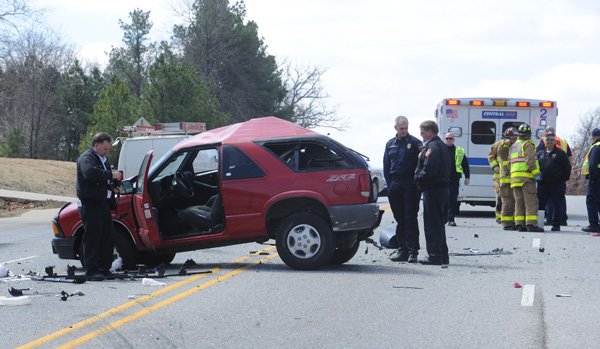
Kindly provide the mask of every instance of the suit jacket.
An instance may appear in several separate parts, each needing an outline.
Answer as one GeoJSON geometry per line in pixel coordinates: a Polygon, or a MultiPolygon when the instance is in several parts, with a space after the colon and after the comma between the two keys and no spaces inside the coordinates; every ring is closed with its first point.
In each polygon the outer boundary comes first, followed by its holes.
{"type": "MultiPolygon", "coordinates": [[[[113,182],[112,177],[112,173],[109,161],[105,161],[106,169],[104,167],[98,155],[90,148],[83,153],[79,158],[77,162],[77,196],[82,201],[92,201],[101,202],[101,200],[108,200],[107,196],[113,182]]],[[[111,201],[113,201],[114,195],[111,190],[111,201]]]]}

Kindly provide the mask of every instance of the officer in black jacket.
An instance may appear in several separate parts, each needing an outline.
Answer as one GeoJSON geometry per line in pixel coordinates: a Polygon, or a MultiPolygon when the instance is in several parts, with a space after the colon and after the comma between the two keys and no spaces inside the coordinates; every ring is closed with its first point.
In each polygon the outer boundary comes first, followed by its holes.
{"type": "Polygon", "coordinates": [[[408,118],[399,115],[395,120],[396,136],[386,143],[383,161],[384,176],[388,187],[388,199],[395,219],[397,223],[396,230],[396,236],[399,247],[391,257],[391,261],[407,261],[411,263],[416,263],[419,249],[419,231],[417,218],[419,207],[420,194],[414,179],[414,171],[416,167],[418,154],[422,148],[422,142],[408,133],[408,118]]]}
{"type": "Polygon", "coordinates": [[[563,214],[563,203],[566,193],[566,181],[570,180],[571,164],[566,153],[561,149],[556,146],[555,134],[547,131],[546,136],[544,149],[538,151],[537,155],[540,167],[541,175],[541,180],[538,184],[537,191],[540,210],[544,210],[550,201],[553,209],[547,216],[547,220],[552,224],[551,231],[560,231],[560,227],[561,223],[564,219],[563,214]]]}
{"type": "Polygon", "coordinates": [[[440,265],[449,263],[448,250],[445,231],[445,221],[448,199],[449,178],[453,164],[446,145],[438,136],[439,130],[437,123],[429,120],[420,124],[421,135],[424,141],[423,149],[419,155],[416,171],[414,176],[419,188],[423,194],[424,215],[423,216],[428,258],[419,262],[423,264],[440,265]]]}
{"type": "Polygon", "coordinates": [[[101,280],[110,275],[109,269],[112,263],[112,256],[114,243],[113,238],[114,231],[110,208],[114,198],[114,184],[121,179],[120,172],[111,170],[110,164],[106,157],[110,149],[112,140],[109,134],[101,132],[95,135],[92,140],[92,147],[84,152],[77,161],[77,195],[79,199],[79,210],[84,225],[83,246],[83,254],[86,270],[86,275],[91,280],[101,280]]]}
{"type": "Polygon", "coordinates": [[[592,145],[587,152],[581,170],[581,174],[586,176],[587,181],[586,198],[586,203],[588,215],[589,225],[583,228],[582,231],[587,232],[593,232],[600,233],[599,214],[600,216],[600,128],[594,128],[592,131],[592,145]]]}

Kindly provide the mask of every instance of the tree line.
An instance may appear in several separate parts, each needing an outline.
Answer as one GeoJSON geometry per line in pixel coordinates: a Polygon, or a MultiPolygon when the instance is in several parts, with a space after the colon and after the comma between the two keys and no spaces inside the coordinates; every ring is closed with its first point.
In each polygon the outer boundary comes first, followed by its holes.
{"type": "Polygon", "coordinates": [[[150,11],[136,9],[118,23],[123,33],[122,46],[113,48],[108,54],[108,63],[105,68],[79,61],[69,44],[64,42],[53,31],[38,25],[44,13],[28,7],[26,0],[0,0],[0,78],[0,156],[74,161],[85,148],[89,147],[92,135],[99,131],[107,131],[115,136],[118,128],[133,124],[141,115],[151,122],[194,121],[205,122],[209,129],[266,115],[275,115],[307,127],[328,127],[343,129],[347,125],[327,103],[327,96],[319,83],[325,69],[317,67],[299,67],[285,61],[279,62],[270,54],[255,22],[247,19],[243,0],[231,5],[228,0],[195,0],[189,6],[184,24],[174,26],[171,41],[151,42],[149,35],[153,25],[150,11]]]}

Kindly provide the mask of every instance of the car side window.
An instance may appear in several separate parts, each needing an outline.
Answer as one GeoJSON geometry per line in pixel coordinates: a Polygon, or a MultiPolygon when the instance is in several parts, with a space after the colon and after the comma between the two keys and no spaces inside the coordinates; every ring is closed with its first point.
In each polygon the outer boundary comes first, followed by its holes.
{"type": "Polygon", "coordinates": [[[252,178],[262,177],[265,175],[261,168],[248,156],[235,146],[227,145],[223,145],[223,179],[226,180],[252,178]]]}
{"type": "Polygon", "coordinates": [[[302,141],[296,142],[274,143],[267,143],[263,145],[276,155],[282,161],[293,170],[297,172],[320,171],[335,169],[350,168],[352,167],[348,160],[326,145],[318,142],[302,141]]]}

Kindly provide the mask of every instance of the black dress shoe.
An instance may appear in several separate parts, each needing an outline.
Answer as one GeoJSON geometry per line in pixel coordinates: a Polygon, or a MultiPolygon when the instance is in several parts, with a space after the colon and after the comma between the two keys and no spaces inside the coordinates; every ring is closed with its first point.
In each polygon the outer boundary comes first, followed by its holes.
{"type": "Polygon", "coordinates": [[[600,232],[600,226],[598,225],[588,225],[588,226],[581,229],[582,231],[587,232],[600,232]]]}
{"type": "Polygon", "coordinates": [[[554,225],[553,227],[552,225],[551,231],[560,231],[560,225],[554,225]]]}
{"type": "Polygon", "coordinates": [[[414,253],[410,253],[408,259],[408,263],[417,263],[418,261],[418,254],[414,253]]]}
{"type": "Polygon", "coordinates": [[[417,261],[421,264],[426,265],[443,265],[443,263],[442,258],[438,256],[434,257],[431,256],[426,259],[421,260],[417,261]]]}
{"type": "Polygon", "coordinates": [[[527,228],[525,226],[521,225],[517,225],[516,228],[519,232],[527,232],[527,228]]]}
{"type": "Polygon", "coordinates": [[[513,231],[518,229],[515,226],[511,225],[506,225],[508,226],[504,226],[503,229],[503,230],[508,231],[513,231]]]}
{"type": "Polygon", "coordinates": [[[398,262],[404,262],[408,261],[409,257],[409,253],[406,251],[400,251],[396,253],[390,258],[391,261],[398,262]]]}
{"type": "Polygon", "coordinates": [[[95,272],[89,272],[91,273],[86,272],[85,276],[86,280],[91,281],[102,281],[106,279],[106,276],[102,273],[99,271],[95,272]]]}
{"type": "Polygon", "coordinates": [[[457,226],[455,222],[454,221],[450,221],[449,223],[448,221],[448,226],[456,227],[457,226]]]}

